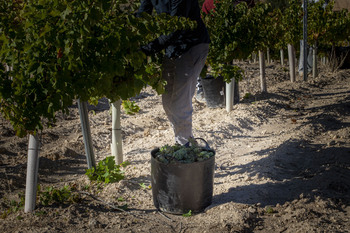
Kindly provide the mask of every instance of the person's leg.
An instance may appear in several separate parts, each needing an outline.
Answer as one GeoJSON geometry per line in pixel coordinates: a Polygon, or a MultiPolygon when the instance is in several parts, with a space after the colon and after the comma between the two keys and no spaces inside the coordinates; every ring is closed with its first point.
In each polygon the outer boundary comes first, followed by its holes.
{"type": "MultiPolygon", "coordinates": [[[[313,60],[313,54],[312,56],[313,50],[311,46],[307,46],[307,70],[308,74],[312,72],[313,60]]],[[[303,66],[304,66],[303,62],[304,60],[303,49],[304,51],[303,44],[303,40],[300,40],[300,50],[299,65],[298,69],[300,77],[301,76],[302,76],[304,71],[303,66]]]]}
{"type": "Polygon", "coordinates": [[[173,127],[172,121],[173,122],[174,121],[172,115],[172,108],[171,110],[172,104],[172,98],[174,89],[175,71],[176,70],[175,61],[170,59],[166,57],[163,58],[162,71],[162,76],[163,78],[167,83],[165,87],[165,91],[162,96],[162,100],[163,108],[172,126],[173,127]]]}
{"type": "Polygon", "coordinates": [[[303,40],[300,40],[300,51],[299,62],[298,71],[300,76],[302,76],[303,72],[303,57],[304,59],[303,52],[303,40]]]}
{"type": "Polygon", "coordinates": [[[192,99],[195,93],[197,79],[205,63],[209,48],[209,44],[199,44],[190,49],[190,50],[174,61],[166,58],[163,65],[163,76],[167,82],[164,95],[162,95],[163,107],[174,130],[176,143],[183,144],[187,143],[189,137],[193,137],[192,130],[192,114],[193,110],[192,103],[192,99]]]}

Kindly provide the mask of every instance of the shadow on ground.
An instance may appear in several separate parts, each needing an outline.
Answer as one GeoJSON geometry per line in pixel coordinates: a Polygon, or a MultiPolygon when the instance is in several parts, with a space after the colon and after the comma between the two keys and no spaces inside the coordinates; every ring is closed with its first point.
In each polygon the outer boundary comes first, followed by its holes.
{"type": "MultiPolygon", "coordinates": [[[[330,198],[349,199],[350,195],[350,148],[346,146],[342,147],[331,147],[319,150],[323,145],[308,145],[301,147],[304,141],[293,140],[289,140],[271,152],[270,156],[244,165],[225,167],[222,174],[217,174],[218,177],[228,175],[233,171],[236,173],[247,173],[251,177],[258,177],[259,180],[267,180],[267,182],[262,184],[249,184],[242,186],[231,188],[225,193],[220,194],[213,197],[213,204],[218,205],[229,202],[234,202],[248,204],[255,204],[259,203],[263,206],[281,204],[299,198],[300,195],[307,196],[319,196],[325,198],[330,198]]],[[[236,182],[232,179],[232,183],[236,182]]]]}

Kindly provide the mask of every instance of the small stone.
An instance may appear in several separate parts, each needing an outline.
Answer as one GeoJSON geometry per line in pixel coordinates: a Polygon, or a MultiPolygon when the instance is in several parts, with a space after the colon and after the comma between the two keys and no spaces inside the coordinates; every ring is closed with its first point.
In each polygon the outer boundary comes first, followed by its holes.
{"type": "Polygon", "coordinates": [[[8,150],[6,148],[0,147],[0,154],[4,154],[8,152],[8,150]]]}
{"type": "Polygon", "coordinates": [[[333,140],[329,142],[328,141],[327,146],[331,146],[336,144],[337,143],[333,140]]]}
{"type": "Polygon", "coordinates": [[[145,137],[150,135],[150,128],[146,128],[144,131],[144,133],[143,133],[145,137]]]}
{"type": "Polygon", "coordinates": [[[72,220],[74,219],[68,219],[68,224],[74,224],[76,223],[72,220]]]}
{"type": "Polygon", "coordinates": [[[54,161],[55,161],[59,160],[60,156],[59,153],[55,152],[55,153],[49,155],[48,158],[54,161]]]}
{"type": "Polygon", "coordinates": [[[248,177],[245,178],[244,181],[248,181],[252,180],[252,178],[248,176],[248,177]]]}
{"type": "Polygon", "coordinates": [[[93,218],[91,219],[90,219],[88,224],[89,224],[90,227],[99,228],[103,227],[102,226],[102,224],[97,220],[93,218]]]}
{"type": "Polygon", "coordinates": [[[248,210],[249,213],[254,213],[252,214],[256,213],[256,209],[253,207],[249,207],[248,210]]]}

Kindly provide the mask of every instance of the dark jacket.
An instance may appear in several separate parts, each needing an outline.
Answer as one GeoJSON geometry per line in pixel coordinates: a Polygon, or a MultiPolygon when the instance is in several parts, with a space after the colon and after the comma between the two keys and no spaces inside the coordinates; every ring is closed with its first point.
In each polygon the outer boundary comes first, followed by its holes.
{"type": "Polygon", "coordinates": [[[194,46],[201,43],[209,43],[210,41],[208,32],[201,18],[200,14],[200,10],[198,0],[143,0],[137,14],[139,16],[141,12],[145,12],[151,14],[154,8],[157,14],[166,13],[172,16],[180,16],[188,18],[197,22],[197,28],[193,30],[180,30],[172,33],[168,35],[163,35],[141,49],[148,55],[160,51],[165,48],[165,54],[170,58],[178,57],[180,56],[194,46]]]}

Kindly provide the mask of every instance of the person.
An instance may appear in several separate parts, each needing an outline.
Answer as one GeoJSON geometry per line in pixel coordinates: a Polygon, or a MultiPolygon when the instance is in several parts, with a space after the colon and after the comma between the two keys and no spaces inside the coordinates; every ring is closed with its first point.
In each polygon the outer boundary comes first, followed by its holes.
{"type": "MultiPolygon", "coordinates": [[[[308,75],[311,74],[313,66],[313,52],[314,48],[310,45],[307,44],[306,50],[307,54],[307,73],[308,75]]],[[[300,50],[299,63],[298,68],[299,76],[303,76],[304,74],[304,40],[300,40],[300,50]]],[[[307,2],[314,3],[315,3],[319,1],[320,0],[310,0],[307,2]]],[[[329,0],[326,0],[324,3],[323,7],[327,7],[325,6],[328,4],[329,0]]],[[[302,4],[302,8],[304,6],[303,2],[302,4]]]]}
{"type": "MultiPolygon", "coordinates": [[[[299,76],[303,76],[304,70],[304,41],[302,40],[300,40],[300,50],[299,63],[298,68],[299,76]]],[[[308,45],[307,46],[307,51],[306,49],[307,55],[307,71],[309,75],[312,71],[313,63],[313,50],[312,46],[308,45]]]]}
{"type": "MultiPolygon", "coordinates": [[[[202,82],[202,77],[198,76],[197,78],[196,91],[195,99],[199,102],[202,103],[206,103],[206,99],[205,99],[203,87],[202,82]]],[[[209,14],[211,11],[215,9],[215,7],[214,0],[205,0],[202,6],[202,10],[205,14],[209,14]]],[[[250,8],[255,6],[255,0],[236,0],[232,2],[234,2],[234,6],[242,2],[246,2],[247,6],[250,8]]]]}
{"type": "MultiPolygon", "coordinates": [[[[300,50],[299,63],[298,68],[299,76],[303,76],[304,70],[304,40],[300,40],[300,50]]],[[[313,50],[312,46],[308,45],[307,45],[306,49],[307,57],[307,73],[310,74],[312,70],[313,64],[313,50]]],[[[309,0],[309,2],[313,2],[313,0],[309,0]]],[[[317,2],[319,0],[314,0],[314,2],[317,2]]],[[[302,2],[302,7],[304,7],[304,5],[302,2]]]]}
{"type": "MultiPolygon", "coordinates": [[[[200,76],[197,77],[196,92],[195,98],[198,102],[202,103],[206,103],[206,99],[205,99],[203,87],[202,82],[202,77],[200,76]]],[[[205,0],[202,6],[202,11],[206,14],[207,14],[212,10],[216,7],[215,6],[213,0],[205,0]]]]}
{"type": "Polygon", "coordinates": [[[172,126],[175,136],[175,143],[183,145],[187,143],[189,138],[193,137],[192,126],[192,116],[193,112],[192,99],[194,96],[196,88],[196,81],[204,65],[209,49],[210,38],[207,30],[201,18],[198,0],[142,0],[136,16],[141,16],[142,11],[152,15],[153,8],[157,14],[165,13],[174,16],[186,17],[197,22],[197,27],[192,30],[179,30],[167,35],[163,35],[158,38],[147,45],[143,46],[141,49],[147,56],[159,52],[164,49],[165,53],[162,66],[162,76],[166,81],[165,92],[162,96],[162,102],[163,108],[172,126]]]}

